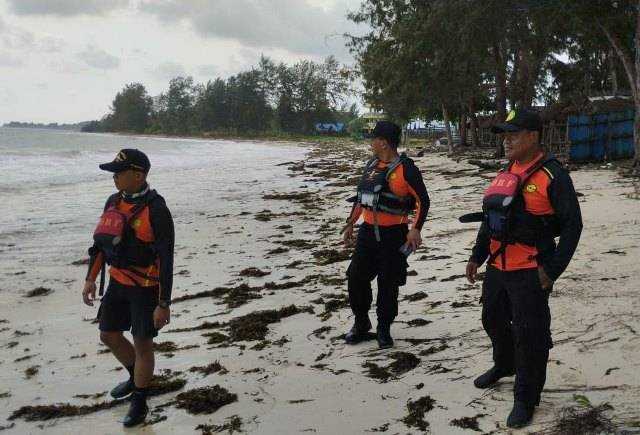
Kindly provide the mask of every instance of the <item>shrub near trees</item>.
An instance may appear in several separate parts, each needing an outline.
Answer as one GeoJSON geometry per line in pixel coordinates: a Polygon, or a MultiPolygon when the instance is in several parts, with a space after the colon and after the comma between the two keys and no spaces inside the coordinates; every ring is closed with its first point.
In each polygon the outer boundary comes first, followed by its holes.
{"type": "Polygon", "coordinates": [[[168,90],[154,100],[148,94],[144,86],[138,83],[127,84],[116,96],[111,106],[111,112],[101,120],[90,123],[83,131],[101,131],[180,135],[219,134],[224,135],[259,135],[268,132],[283,132],[297,134],[310,134],[314,132],[316,122],[342,122],[347,123],[357,116],[355,103],[348,107],[347,102],[352,95],[352,73],[330,56],[322,63],[304,60],[290,66],[262,57],[257,66],[226,79],[218,78],[203,84],[196,84],[191,77],[176,77],[170,81],[168,90]]]}

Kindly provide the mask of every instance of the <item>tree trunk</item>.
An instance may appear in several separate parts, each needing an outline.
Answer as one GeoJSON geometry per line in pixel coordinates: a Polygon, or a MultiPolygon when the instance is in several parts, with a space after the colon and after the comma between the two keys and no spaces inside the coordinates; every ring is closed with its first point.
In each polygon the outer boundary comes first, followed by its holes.
{"type": "Polygon", "coordinates": [[[612,95],[618,95],[618,81],[616,72],[615,57],[615,53],[613,49],[610,49],[608,56],[608,61],[610,73],[612,95]]]}
{"type": "Polygon", "coordinates": [[[470,111],[469,116],[470,120],[471,138],[471,145],[474,147],[479,147],[480,143],[478,133],[478,122],[473,101],[469,108],[470,111]]]}
{"type": "MultiPolygon", "coordinates": [[[[494,42],[493,47],[493,53],[495,72],[496,100],[498,122],[503,122],[506,118],[507,114],[506,109],[506,98],[507,92],[506,73],[507,75],[506,68],[505,56],[499,43],[494,42]]],[[[495,155],[497,159],[504,155],[503,142],[498,138],[496,138],[496,144],[495,155]]]]}
{"type": "Polygon", "coordinates": [[[467,117],[466,113],[462,113],[460,117],[460,124],[459,128],[460,136],[460,143],[461,147],[463,147],[467,145],[467,138],[468,134],[467,123],[467,117]]]}
{"type": "Polygon", "coordinates": [[[449,154],[453,154],[454,150],[453,145],[453,136],[451,130],[450,120],[449,117],[449,113],[444,103],[442,103],[442,107],[443,121],[444,121],[447,138],[448,146],[448,152],[449,154]]]}

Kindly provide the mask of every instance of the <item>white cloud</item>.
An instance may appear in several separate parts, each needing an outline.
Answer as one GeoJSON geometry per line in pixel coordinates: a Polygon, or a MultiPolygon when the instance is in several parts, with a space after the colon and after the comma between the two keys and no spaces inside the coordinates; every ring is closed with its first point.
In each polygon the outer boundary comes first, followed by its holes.
{"type": "Polygon", "coordinates": [[[0,50],[0,67],[8,67],[13,68],[20,67],[24,65],[24,61],[16,56],[6,51],[0,50]]]}
{"type": "Polygon", "coordinates": [[[82,52],[77,53],[77,58],[92,67],[99,69],[112,69],[117,68],[120,64],[119,58],[111,55],[97,46],[89,44],[82,52]]]}
{"type": "Polygon", "coordinates": [[[153,71],[153,75],[158,79],[167,81],[179,76],[187,76],[186,72],[183,66],[177,62],[171,61],[164,61],[157,66],[153,71]]]}
{"type": "Polygon", "coordinates": [[[347,54],[342,34],[356,29],[355,25],[347,20],[346,16],[348,8],[354,8],[357,3],[353,0],[336,1],[331,7],[320,7],[303,0],[217,0],[214,5],[209,0],[141,0],[140,9],[167,23],[187,22],[201,35],[211,37],[227,38],[239,41],[247,46],[258,48],[284,49],[294,53],[321,56],[333,54],[343,57],[347,54]]]}
{"type": "Polygon", "coordinates": [[[103,15],[116,9],[124,7],[129,4],[129,0],[6,0],[9,6],[11,11],[18,15],[50,15],[63,16],[88,15],[103,15]]]}
{"type": "Polygon", "coordinates": [[[210,64],[205,64],[207,65],[201,65],[198,70],[198,71],[201,76],[209,77],[214,78],[212,77],[217,77],[220,73],[220,69],[218,66],[210,64]]]}

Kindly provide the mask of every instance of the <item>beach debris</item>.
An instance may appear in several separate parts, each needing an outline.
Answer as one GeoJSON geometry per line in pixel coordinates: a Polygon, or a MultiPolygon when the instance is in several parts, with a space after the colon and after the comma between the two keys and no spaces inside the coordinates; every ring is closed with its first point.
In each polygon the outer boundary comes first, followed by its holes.
{"type": "Polygon", "coordinates": [[[8,398],[12,396],[12,394],[11,393],[7,391],[8,392],[0,392],[0,399],[4,398],[8,398]]]}
{"type": "Polygon", "coordinates": [[[203,337],[205,337],[208,339],[207,344],[211,344],[209,345],[215,344],[224,343],[228,341],[229,337],[226,335],[216,331],[213,332],[204,334],[203,333],[203,337]]]}
{"type": "Polygon", "coordinates": [[[427,325],[433,322],[422,318],[421,318],[417,318],[411,320],[407,322],[407,325],[411,327],[419,327],[427,325]]]}
{"type": "Polygon", "coordinates": [[[313,314],[313,309],[310,307],[298,307],[295,305],[292,305],[278,309],[266,310],[253,312],[243,316],[237,317],[229,321],[229,332],[231,341],[241,341],[264,340],[268,331],[268,325],[279,322],[281,319],[304,312],[313,314]]]}
{"type": "Polygon", "coordinates": [[[408,352],[396,352],[389,355],[390,359],[391,358],[395,360],[387,367],[391,372],[396,375],[401,375],[413,369],[419,365],[420,359],[413,354],[408,352]]]}
{"type": "Polygon", "coordinates": [[[256,267],[248,267],[239,272],[238,275],[244,277],[262,277],[270,274],[272,272],[268,271],[263,271],[256,267]]]}
{"type": "Polygon", "coordinates": [[[242,432],[242,427],[243,421],[239,416],[235,415],[228,418],[226,423],[219,425],[212,425],[204,424],[198,425],[195,429],[201,431],[201,435],[211,435],[214,433],[220,433],[225,432],[231,435],[236,432],[242,432]]]}
{"type": "Polygon", "coordinates": [[[435,345],[421,351],[419,353],[420,356],[426,356],[446,350],[449,347],[443,340],[440,345],[435,345]]]}
{"type": "Polygon", "coordinates": [[[27,379],[29,379],[36,375],[39,371],[40,366],[39,365],[35,365],[28,368],[24,371],[26,380],[27,379]]]}
{"type": "MultiPolygon", "coordinates": [[[[15,411],[10,415],[9,420],[22,419],[26,421],[44,421],[58,418],[78,416],[82,416],[111,408],[127,402],[126,400],[114,400],[107,402],[102,402],[95,404],[78,406],[67,403],[48,405],[24,406],[15,411]]],[[[154,396],[176,391],[183,388],[187,380],[177,378],[173,375],[167,374],[154,376],[149,387],[149,396],[154,396]]]]}
{"type": "Polygon", "coordinates": [[[37,287],[27,292],[24,296],[25,297],[32,298],[30,297],[46,296],[53,292],[53,290],[49,288],[41,287],[37,287]]]}
{"type": "Polygon", "coordinates": [[[422,291],[420,291],[415,293],[406,295],[404,298],[404,300],[411,302],[419,301],[428,297],[428,294],[422,291]]]}
{"type": "Polygon", "coordinates": [[[459,427],[465,429],[469,429],[481,432],[477,419],[485,416],[487,414],[478,414],[473,417],[464,417],[457,419],[453,419],[450,423],[451,426],[459,427]]]}
{"type": "Polygon", "coordinates": [[[301,239],[293,239],[289,240],[285,240],[275,242],[289,248],[293,248],[305,250],[311,249],[317,246],[317,244],[309,240],[301,239]]]}
{"type": "Polygon", "coordinates": [[[408,415],[403,418],[402,421],[407,427],[414,427],[422,431],[426,431],[430,424],[424,419],[425,414],[433,409],[435,402],[436,401],[429,396],[424,396],[414,401],[408,400],[407,405],[408,415]]]}
{"type": "Polygon", "coordinates": [[[215,386],[210,386],[198,388],[180,393],[176,397],[176,407],[185,409],[192,414],[209,414],[213,413],[222,407],[230,403],[236,402],[238,399],[237,395],[216,384],[215,386]]]}
{"type": "Polygon", "coordinates": [[[217,287],[213,289],[200,292],[190,295],[186,295],[173,299],[172,303],[179,303],[188,300],[203,298],[222,298],[223,302],[227,304],[228,308],[236,308],[245,304],[250,300],[254,299],[258,299],[262,297],[258,292],[263,288],[259,287],[252,287],[245,283],[244,283],[234,287],[217,287]]]}
{"type": "Polygon", "coordinates": [[[557,419],[552,425],[538,432],[543,435],[571,435],[575,434],[588,435],[596,435],[606,433],[618,433],[616,426],[607,414],[614,409],[610,404],[604,403],[594,407],[586,396],[575,394],[574,399],[576,405],[563,408],[559,411],[557,419]]]}
{"type": "Polygon", "coordinates": [[[326,265],[344,261],[350,259],[351,255],[351,250],[340,250],[340,251],[333,249],[324,249],[316,251],[311,254],[316,258],[317,263],[321,265],[326,265]]]}
{"type": "Polygon", "coordinates": [[[76,266],[88,265],[90,260],[88,259],[90,258],[82,258],[84,259],[77,260],[72,262],[71,265],[76,266]]]}
{"type": "Polygon", "coordinates": [[[80,394],[72,396],[75,398],[86,399],[98,399],[106,395],[107,391],[102,392],[93,394],[80,394]]]}
{"type": "Polygon", "coordinates": [[[464,278],[467,276],[463,274],[458,274],[456,275],[452,275],[448,277],[444,278],[443,278],[439,281],[443,282],[447,282],[459,279],[464,278]]]}
{"type": "Polygon", "coordinates": [[[370,361],[365,362],[362,367],[367,369],[367,373],[365,375],[371,378],[380,380],[384,383],[391,378],[399,376],[408,372],[418,366],[421,360],[413,354],[401,351],[389,354],[388,357],[395,360],[387,366],[383,367],[370,361]]]}
{"type": "Polygon", "coordinates": [[[266,255],[275,255],[285,253],[289,251],[289,250],[283,247],[278,247],[271,250],[267,251],[266,255]]]}
{"type": "Polygon", "coordinates": [[[474,306],[474,302],[472,301],[463,301],[457,302],[459,301],[455,301],[451,303],[451,307],[455,309],[460,308],[472,306],[474,306]]]}

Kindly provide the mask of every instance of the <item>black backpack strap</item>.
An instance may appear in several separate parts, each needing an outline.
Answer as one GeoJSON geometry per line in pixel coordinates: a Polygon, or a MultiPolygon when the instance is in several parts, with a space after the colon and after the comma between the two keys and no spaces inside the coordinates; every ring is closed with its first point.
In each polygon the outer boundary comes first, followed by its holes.
{"type": "Polygon", "coordinates": [[[106,259],[104,257],[104,253],[102,256],[102,261],[100,278],[99,293],[101,299],[104,293],[104,292],[106,277],[106,267],[107,267],[106,263],[106,259]]]}

